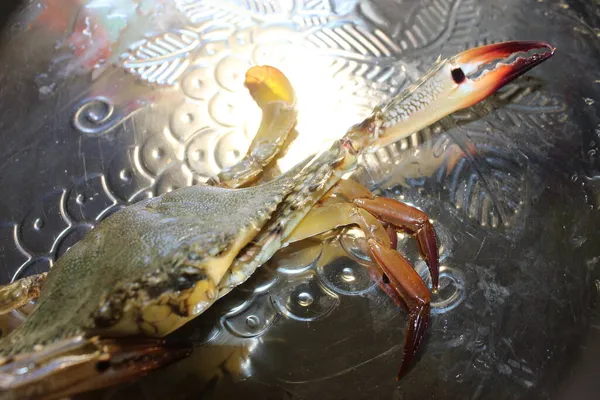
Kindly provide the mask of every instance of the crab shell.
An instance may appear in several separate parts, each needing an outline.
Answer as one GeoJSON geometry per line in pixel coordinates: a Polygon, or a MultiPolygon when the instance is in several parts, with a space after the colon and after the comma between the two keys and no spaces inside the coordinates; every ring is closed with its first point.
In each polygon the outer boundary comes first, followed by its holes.
{"type": "Polygon", "coordinates": [[[37,304],[36,311],[23,322],[18,335],[10,335],[10,346],[3,345],[4,355],[33,350],[34,346],[90,332],[111,336],[131,336],[139,334],[160,337],[164,336],[204,311],[219,297],[219,285],[237,255],[257,234],[272,215],[281,201],[293,188],[291,179],[284,177],[259,186],[239,189],[230,189],[207,186],[194,186],[167,193],[159,197],[148,199],[121,210],[98,224],[88,235],[66,252],[49,275],[37,304]],[[76,281],[72,277],[86,277],[76,281]]]}

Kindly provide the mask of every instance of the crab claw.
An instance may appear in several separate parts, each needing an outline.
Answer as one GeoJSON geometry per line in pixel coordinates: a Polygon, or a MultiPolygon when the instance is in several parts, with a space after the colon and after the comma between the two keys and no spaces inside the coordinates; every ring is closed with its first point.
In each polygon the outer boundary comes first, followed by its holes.
{"type": "Polygon", "coordinates": [[[553,55],[556,49],[547,43],[539,41],[509,41],[479,47],[467,50],[453,57],[449,60],[451,67],[451,74],[455,83],[462,86],[462,91],[469,94],[464,97],[463,107],[468,107],[480,101],[513,80],[549,58],[553,55]]]}
{"type": "Polygon", "coordinates": [[[255,66],[246,71],[245,85],[258,105],[262,108],[271,102],[284,102],[290,106],[294,106],[296,102],[295,92],[286,76],[279,70],[270,66],[255,66]]]}
{"type": "Polygon", "coordinates": [[[364,145],[370,152],[379,149],[404,138],[430,125],[453,112],[469,107],[484,99],[508,83],[554,55],[555,48],[546,43],[537,41],[510,41],[496,44],[487,45],[467,50],[447,59],[436,62],[429,72],[419,79],[364,121],[351,129],[350,138],[355,149],[361,149],[364,145]],[[361,137],[360,132],[368,134],[361,137]]]}
{"type": "Polygon", "coordinates": [[[176,361],[187,356],[191,351],[191,346],[179,344],[168,344],[164,341],[155,339],[116,340],[93,338],[89,339],[79,336],[51,344],[39,350],[0,360],[0,399],[37,399],[57,399],[122,383],[144,375],[153,370],[176,361]]]}

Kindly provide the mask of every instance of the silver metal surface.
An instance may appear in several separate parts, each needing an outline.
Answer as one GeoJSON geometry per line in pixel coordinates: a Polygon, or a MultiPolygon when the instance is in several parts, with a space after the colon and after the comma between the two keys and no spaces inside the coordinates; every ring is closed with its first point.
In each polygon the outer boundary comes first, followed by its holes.
{"type": "MultiPolygon", "coordinates": [[[[585,379],[600,368],[600,318],[594,302],[600,288],[598,233],[600,117],[600,13],[597,1],[459,0],[408,1],[236,0],[48,0],[26,3],[5,27],[0,60],[0,190],[0,283],[49,269],[56,258],[100,220],[124,205],[186,185],[200,182],[242,157],[261,116],[243,86],[244,72],[253,64],[272,64],[287,73],[299,96],[298,138],[280,163],[282,171],[332,139],[425,71],[439,55],[450,55],[475,45],[511,39],[547,41],[559,49],[554,57],[489,100],[362,160],[357,179],[381,193],[421,207],[433,218],[441,243],[442,276],[428,338],[416,365],[400,383],[393,380],[401,359],[405,315],[380,291],[360,264],[371,262],[354,243],[352,230],[331,243],[291,247],[261,268],[249,282],[228,295],[201,317],[173,334],[192,339],[199,345],[190,358],[136,382],[84,396],[88,398],[301,399],[449,399],[594,398],[599,383],[585,379]]],[[[410,238],[400,237],[399,245],[425,279],[428,273],[410,238]]]]}

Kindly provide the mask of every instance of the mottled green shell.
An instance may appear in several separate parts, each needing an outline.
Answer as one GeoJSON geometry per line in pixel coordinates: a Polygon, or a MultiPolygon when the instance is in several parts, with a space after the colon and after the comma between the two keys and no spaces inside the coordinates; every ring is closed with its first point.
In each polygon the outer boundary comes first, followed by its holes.
{"type": "MultiPolygon", "coordinates": [[[[61,257],[50,272],[34,311],[21,326],[0,342],[0,353],[6,355],[31,350],[35,344],[45,344],[74,335],[95,327],[103,319],[98,317],[100,305],[112,294],[117,296],[111,306],[117,307],[119,290],[134,290],[143,286],[154,285],[147,295],[157,296],[166,291],[176,291],[190,287],[197,281],[206,278],[205,271],[187,268],[187,264],[201,265],[203,260],[227,251],[240,232],[250,227],[257,231],[263,226],[292,187],[292,180],[284,177],[259,186],[235,190],[206,186],[187,187],[146,200],[120,210],[100,223],[61,257]],[[123,281],[130,285],[124,288],[123,281]]],[[[105,322],[110,324],[110,317],[105,322]]]]}

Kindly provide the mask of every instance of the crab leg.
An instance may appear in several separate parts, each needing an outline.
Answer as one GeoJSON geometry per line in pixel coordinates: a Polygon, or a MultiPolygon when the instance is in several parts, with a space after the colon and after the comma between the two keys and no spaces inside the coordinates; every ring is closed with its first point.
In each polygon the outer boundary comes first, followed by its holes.
{"type": "Polygon", "coordinates": [[[23,306],[32,300],[36,299],[40,293],[41,287],[45,280],[47,273],[43,273],[25,277],[5,286],[0,286],[0,315],[6,314],[23,306]]]}
{"type": "Polygon", "coordinates": [[[245,186],[252,183],[285,147],[288,135],[295,125],[297,117],[295,92],[287,78],[277,69],[267,66],[258,66],[250,69],[246,72],[245,84],[256,103],[262,110],[263,114],[260,126],[245,156],[236,164],[221,171],[217,176],[210,179],[207,183],[211,185],[233,188],[245,186]]]}
{"type": "Polygon", "coordinates": [[[403,376],[420,346],[428,325],[430,310],[430,294],[425,284],[406,259],[397,251],[384,246],[375,239],[368,239],[368,243],[374,257],[378,264],[383,270],[394,290],[405,303],[409,311],[409,323],[404,343],[403,360],[397,376],[397,380],[403,376]]]}
{"type": "Polygon", "coordinates": [[[426,214],[415,208],[390,198],[379,197],[374,199],[360,198],[353,200],[354,203],[378,217],[379,219],[391,224],[397,229],[416,236],[420,251],[428,266],[432,279],[432,288],[435,293],[438,287],[439,265],[439,256],[437,243],[437,239],[434,228],[426,214]]]}
{"type": "Polygon", "coordinates": [[[185,357],[191,352],[191,346],[167,344],[163,341],[154,339],[112,340],[103,340],[96,337],[89,339],[79,336],[51,344],[41,350],[30,353],[21,354],[13,358],[0,359],[0,399],[54,399],[63,398],[84,391],[93,390],[133,379],[185,357]]]}
{"type": "Polygon", "coordinates": [[[409,313],[409,324],[405,339],[403,361],[398,375],[398,379],[405,373],[412,359],[418,350],[428,326],[430,303],[430,294],[426,285],[410,264],[395,248],[395,242],[388,237],[388,231],[381,222],[391,224],[391,228],[416,233],[417,240],[428,263],[435,289],[437,285],[439,273],[437,243],[434,230],[425,214],[414,208],[388,198],[376,197],[365,187],[352,180],[343,180],[329,191],[323,201],[325,205],[312,209],[287,239],[288,243],[301,240],[334,229],[350,225],[358,225],[364,233],[368,244],[368,250],[387,278],[388,282],[378,280],[379,285],[396,303],[405,307],[409,313]],[[343,198],[347,203],[335,202],[335,198],[343,198]]]}
{"type": "Polygon", "coordinates": [[[383,226],[373,215],[351,203],[335,203],[312,209],[286,240],[289,243],[298,241],[338,228],[353,224],[357,225],[364,231],[368,232],[369,236],[374,238],[386,245],[390,247],[390,240],[386,230],[383,226]]]}
{"type": "Polygon", "coordinates": [[[359,207],[370,212],[380,220],[389,224],[393,231],[398,230],[416,237],[420,252],[428,266],[432,281],[432,290],[437,292],[439,271],[439,256],[436,233],[427,215],[416,208],[390,198],[376,197],[365,187],[352,179],[342,180],[329,192],[328,196],[343,196],[347,201],[351,201],[359,207]]]}
{"type": "MultiPolygon", "coordinates": [[[[287,243],[297,242],[335,229],[345,227],[351,225],[358,225],[364,233],[367,238],[372,238],[390,248],[395,245],[388,236],[388,231],[378,220],[365,210],[362,210],[352,203],[335,203],[312,209],[307,215],[302,222],[292,233],[287,239],[287,243]]],[[[372,279],[376,281],[381,289],[400,307],[407,310],[406,302],[399,296],[383,275],[381,269],[366,264],[366,266],[372,279]]],[[[370,254],[370,249],[365,245],[364,252],[370,254]]]]}

